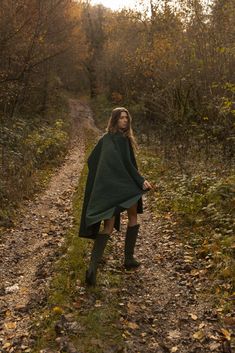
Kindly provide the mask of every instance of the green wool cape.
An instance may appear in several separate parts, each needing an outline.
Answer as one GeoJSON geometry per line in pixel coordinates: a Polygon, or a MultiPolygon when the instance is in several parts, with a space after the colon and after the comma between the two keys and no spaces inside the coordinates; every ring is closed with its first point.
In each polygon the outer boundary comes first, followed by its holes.
{"type": "Polygon", "coordinates": [[[88,173],[85,190],[82,210],[80,223],[79,236],[81,237],[94,239],[99,231],[102,220],[115,216],[115,221],[114,228],[119,231],[120,229],[120,213],[137,203],[137,213],[143,213],[143,208],[142,195],[148,191],[142,189],[143,183],[145,179],[139,173],[134,153],[129,138],[124,136],[121,131],[114,133],[106,132],[99,140],[93,149],[87,160],[88,168],[88,173]]]}

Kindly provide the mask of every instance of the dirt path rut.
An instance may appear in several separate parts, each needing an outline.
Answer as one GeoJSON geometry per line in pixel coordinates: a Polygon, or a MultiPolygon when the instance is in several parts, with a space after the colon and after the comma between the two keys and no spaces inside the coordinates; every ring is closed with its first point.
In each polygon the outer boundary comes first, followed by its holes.
{"type": "MultiPolygon", "coordinates": [[[[204,290],[210,284],[204,275],[205,269],[199,261],[194,261],[190,249],[182,243],[174,231],[175,221],[172,215],[161,216],[154,215],[149,208],[147,200],[148,196],[144,194],[144,213],[139,216],[140,232],[136,248],[136,255],[142,264],[138,270],[128,271],[123,274],[124,284],[120,293],[120,308],[122,312],[121,323],[127,353],[207,353],[211,352],[218,353],[232,353],[227,341],[223,339],[217,313],[213,305],[213,301],[204,290]]],[[[113,245],[116,263],[113,267],[122,269],[123,253],[123,248],[127,219],[124,215],[122,222],[123,230],[118,237],[113,237],[113,245]]]]}
{"type": "Polygon", "coordinates": [[[52,264],[55,260],[67,231],[72,225],[72,196],[77,185],[80,174],[84,164],[84,128],[97,130],[94,124],[91,111],[87,105],[72,99],[69,101],[74,127],[71,148],[62,165],[52,178],[46,190],[24,205],[16,225],[1,236],[0,255],[1,276],[0,287],[1,322],[0,329],[0,352],[15,352],[24,347],[30,328],[30,314],[34,307],[45,300],[45,291],[50,276],[52,264]]]}

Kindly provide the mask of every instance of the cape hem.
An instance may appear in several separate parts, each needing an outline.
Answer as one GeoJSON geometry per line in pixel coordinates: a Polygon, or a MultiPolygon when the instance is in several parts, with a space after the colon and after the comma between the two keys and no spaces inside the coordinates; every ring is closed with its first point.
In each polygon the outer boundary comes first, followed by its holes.
{"type": "MultiPolygon", "coordinates": [[[[120,231],[120,213],[124,212],[126,210],[136,203],[141,199],[143,195],[146,191],[143,190],[141,193],[127,200],[107,211],[103,213],[101,218],[99,214],[94,218],[93,219],[92,223],[88,224],[86,228],[87,228],[88,231],[86,235],[84,234],[79,234],[79,237],[86,238],[95,239],[95,238],[99,231],[101,223],[102,220],[113,218],[111,217],[115,216],[115,221],[114,228],[118,231],[120,231]]],[[[138,213],[144,213],[142,212],[144,211],[140,212],[138,213]]]]}

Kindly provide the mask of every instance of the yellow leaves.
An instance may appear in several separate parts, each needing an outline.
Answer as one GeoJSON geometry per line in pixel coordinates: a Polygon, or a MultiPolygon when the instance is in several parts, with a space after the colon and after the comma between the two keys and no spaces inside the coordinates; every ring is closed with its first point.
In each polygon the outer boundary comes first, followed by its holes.
{"type": "Polygon", "coordinates": [[[184,262],[188,263],[192,263],[193,259],[194,259],[193,256],[185,255],[184,258],[184,262]]]}
{"type": "Polygon", "coordinates": [[[217,51],[221,53],[225,53],[227,49],[228,48],[223,47],[219,47],[218,46],[217,51]]]}
{"type": "Polygon", "coordinates": [[[127,336],[130,336],[130,333],[128,331],[124,331],[124,333],[122,333],[122,337],[125,339],[129,337],[127,336]]]}
{"type": "Polygon", "coordinates": [[[53,312],[57,314],[62,314],[63,313],[63,309],[61,307],[57,306],[56,305],[53,309],[53,312]]]}
{"type": "Polygon", "coordinates": [[[24,294],[28,293],[29,289],[27,287],[23,287],[21,288],[20,289],[20,293],[24,294]]]}
{"type": "Polygon", "coordinates": [[[167,212],[167,213],[163,215],[163,218],[170,220],[172,219],[173,215],[173,213],[171,212],[167,212]]]}
{"type": "Polygon", "coordinates": [[[5,313],[6,318],[7,317],[11,317],[12,314],[10,310],[7,310],[5,313]]]}
{"type": "Polygon", "coordinates": [[[80,4],[78,2],[74,3],[71,3],[68,13],[68,14],[71,18],[73,20],[77,20],[81,18],[82,14],[82,7],[78,5],[80,4]]]}
{"type": "Polygon", "coordinates": [[[222,313],[223,311],[223,307],[220,307],[215,310],[219,313],[222,313]]]}
{"type": "Polygon", "coordinates": [[[197,340],[202,340],[203,339],[205,335],[203,331],[200,330],[198,331],[193,334],[193,338],[197,340]]]}
{"type": "Polygon", "coordinates": [[[195,277],[199,275],[199,271],[197,269],[193,269],[190,271],[190,275],[195,277]]]}
{"type": "MultiPolygon", "coordinates": [[[[205,332],[203,330],[199,329],[199,330],[195,332],[195,333],[191,336],[195,339],[200,341],[204,339],[205,337],[205,332]]],[[[231,332],[228,330],[224,328],[220,328],[222,329],[220,330],[223,335],[224,338],[229,341],[231,340],[231,332]]],[[[209,335],[210,339],[218,340],[219,339],[218,335],[217,337],[212,335],[209,335]]],[[[202,326],[199,327],[202,328],[202,326]]]]}
{"type": "Polygon", "coordinates": [[[12,330],[16,328],[16,322],[6,322],[4,325],[4,327],[8,330],[12,330]]]}
{"type": "Polygon", "coordinates": [[[230,331],[226,330],[228,329],[221,328],[221,331],[225,338],[229,341],[231,340],[231,335],[230,331]]]}
{"type": "Polygon", "coordinates": [[[7,348],[11,347],[11,343],[7,342],[3,345],[3,349],[7,349],[7,348]]]}
{"type": "Polygon", "coordinates": [[[139,325],[134,322],[127,322],[128,329],[129,328],[133,330],[135,330],[139,328],[139,325]]]}
{"type": "Polygon", "coordinates": [[[125,327],[130,329],[135,330],[139,328],[139,325],[137,323],[123,319],[120,320],[125,327]]]}

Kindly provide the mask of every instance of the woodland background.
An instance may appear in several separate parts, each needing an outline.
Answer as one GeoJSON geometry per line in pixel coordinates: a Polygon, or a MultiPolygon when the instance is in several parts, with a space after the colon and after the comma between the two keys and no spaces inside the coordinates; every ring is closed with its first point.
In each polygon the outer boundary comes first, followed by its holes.
{"type": "Polygon", "coordinates": [[[29,194],[35,186],[35,170],[42,170],[48,164],[55,163],[65,151],[69,138],[69,121],[65,117],[67,92],[90,96],[98,117],[106,122],[112,107],[118,105],[127,106],[134,117],[134,129],[139,136],[160,147],[166,159],[175,160],[186,174],[190,172],[189,160],[194,160],[194,167],[203,160],[209,167],[215,163],[219,169],[230,167],[234,156],[234,121],[235,109],[233,101],[235,92],[234,75],[234,35],[235,9],[233,0],[214,1],[210,6],[205,7],[202,1],[179,0],[174,6],[169,1],[155,2],[151,1],[141,13],[136,10],[114,12],[100,5],[92,6],[88,2],[65,0],[34,1],[24,0],[16,1],[2,0],[0,7],[0,115],[1,122],[0,147],[0,197],[1,205],[0,218],[2,223],[8,222],[8,207],[29,194]]]}
{"type": "Polygon", "coordinates": [[[216,0],[208,4],[200,0],[158,1],[143,2],[142,11],[134,10],[113,11],[100,5],[92,6],[88,1],[56,0],[0,0],[0,208],[0,225],[5,228],[13,224],[16,207],[45,184],[54,168],[60,164],[68,149],[72,132],[67,101],[70,96],[89,98],[98,125],[104,129],[111,110],[115,106],[126,106],[133,117],[133,126],[139,142],[148,145],[153,154],[142,157],[141,168],[149,178],[158,184],[157,209],[175,211],[185,225],[195,226],[192,243],[202,245],[202,255],[212,257],[217,272],[227,282],[223,289],[228,297],[233,287],[234,272],[232,264],[235,249],[234,240],[234,139],[235,96],[234,69],[235,8],[233,0],[216,0]]]}

